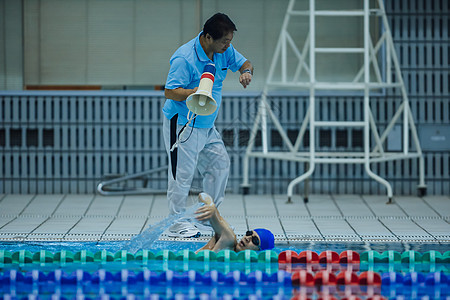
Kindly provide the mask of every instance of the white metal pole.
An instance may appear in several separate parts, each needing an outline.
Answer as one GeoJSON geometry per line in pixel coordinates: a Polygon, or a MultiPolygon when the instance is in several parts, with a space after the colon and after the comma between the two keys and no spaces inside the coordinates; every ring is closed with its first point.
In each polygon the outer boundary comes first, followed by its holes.
{"type": "Polygon", "coordinates": [[[363,32],[364,40],[364,82],[365,86],[364,91],[364,144],[364,161],[365,159],[366,169],[370,169],[370,160],[369,153],[370,149],[369,126],[369,90],[368,86],[370,82],[369,54],[369,33],[368,26],[369,28],[368,11],[368,0],[364,0],[364,19],[363,26],[364,34],[363,32]]]}
{"type": "MultiPolygon", "coordinates": [[[[310,52],[310,95],[308,113],[309,111],[310,139],[309,164],[308,171],[290,182],[287,190],[288,202],[291,202],[291,198],[293,194],[293,189],[295,185],[301,182],[309,177],[313,173],[315,166],[315,146],[314,148],[315,140],[315,125],[314,127],[315,102],[314,97],[315,99],[315,0],[310,0],[309,3],[309,20],[310,52]]],[[[304,201],[307,202],[307,195],[305,195],[304,201]]]]}
{"type": "Polygon", "coordinates": [[[310,146],[310,168],[314,165],[315,151],[315,89],[316,77],[315,73],[316,69],[315,58],[315,46],[316,42],[315,35],[315,0],[310,0],[310,20],[309,18],[310,33],[310,93],[309,109],[310,115],[309,119],[310,123],[310,146]]]}
{"type": "Polygon", "coordinates": [[[370,72],[369,47],[370,43],[369,16],[369,0],[364,0],[364,66],[364,82],[365,84],[364,95],[364,159],[365,169],[369,176],[385,186],[387,190],[388,198],[388,203],[391,203],[393,195],[392,189],[391,185],[387,181],[376,174],[371,170],[370,163],[370,129],[369,125],[370,109],[369,94],[370,72]]]}
{"type": "Polygon", "coordinates": [[[265,105],[265,101],[262,100],[266,98],[266,92],[264,92],[261,100],[259,106],[260,104],[261,118],[261,128],[263,153],[267,154],[268,152],[268,146],[267,127],[267,109],[269,109],[270,108],[265,105]]]}
{"type": "Polygon", "coordinates": [[[409,113],[408,113],[412,136],[415,143],[416,151],[420,156],[419,157],[419,189],[423,189],[424,190],[420,192],[425,192],[426,188],[425,179],[425,170],[424,159],[419,140],[414,122],[410,108],[408,104],[405,109],[407,109],[409,113]]]}
{"type": "Polygon", "coordinates": [[[304,135],[306,131],[309,122],[310,112],[310,108],[309,106],[306,113],[302,124],[298,135],[294,146],[294,151],[297,152],[298,152],[302,141],[303,141],[304,135]]]}
{"type": "MultiPolygon", "coordinates": [[[[392,58],[391,53],[395,58],[395,53],[396,52],[392,53],[393,49],[391,51],[391,45],[392,41],[391,37],[391,33],[388,21],[387,20],[383,0],[378,0],[378,4],[379,8],[381,11],[382,21],[383,27],[388,38],[386,40],[386,61],[387,83],[390,84],[392,83],[392,74],[391,70],[392,58]]],[[[395,61],[394,64],[395,66],[395,61]]]]}
{"type": "Polygon", "coordinates": [[[309,68],[305,63],[305,58],[308,53],[309,45],[309,39],[310,39],[309,34],[309,32],[305,41],[305,44],[302,50],[301,55],[299,59],[299,64],[295,72],[294,76],[293,81],[296,82],[299,80],[301,73],[304,67],[306,73],[309,75],[309,68]]]}

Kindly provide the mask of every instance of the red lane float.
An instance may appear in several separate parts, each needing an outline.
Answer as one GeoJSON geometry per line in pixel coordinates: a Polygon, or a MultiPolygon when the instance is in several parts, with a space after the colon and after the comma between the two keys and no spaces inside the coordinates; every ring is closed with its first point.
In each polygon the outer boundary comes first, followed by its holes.
{"type": "Polygon", "coordinates": [[[340,257],[339,259],[339,255],[337,252],[329,250],[327,250],[322,252],[321,252],[318,258],[320,264],[335,264],[339,263],[340,257]]]}
{"type": "Polygon", "coordinates": [[[327,285],[336,285],[337,280],[336,279],[336,275],[330,272],[326,271],[320,271],[316,273],[314,277],[314,283],[316,286],[327,285]]]}
{"type": "Polygon", "coordinates": [[[280,253],[279,252],[278,259],[278,263],[281,264],[295,264],[299,263],[299,259],[298,255],[295,251],[289,250],[287,250],[280,253]]]}
{"type": "Polygon", "coordinates": [[[338,286],[339,285],[356,285],[359,283],[359,279],[357,274],[355,272],[349,271],[343,271],[338,274],[336,278],[338,286]]]}
{"type": "Polygon", "coordinates": [[[317,264],[319,261],[319,255],[315,252],[310,250],[306,250],[299,253],[301,254],[298,255],[299,261],[300,263],[307,264],[317,264]]]}
{"type": "Polygon", "coordinates": [[[381,286],[381,275],[375,272],[371,271],[365,271],[367,272],[362,272],[359,276],[359,283],[360,285],[373,286],[381,286]]]}
{"type": "Polygon", "coordinates": [[[291,279],[293,287],[294,286],[313,286],[314,284],[314,276],[312,273],[305,270],[301,270],[294,272],[292,275],[292,279],[291,279]]]}
{"type": "Polygon", "coordinates": [[[289,300],[311,300],[311,298],[310,298],[306,295],[295,295],[289,300]]]}
{"type": "Polygon", "coordinates": [[[321,296],[317,299],[320,300],[337,300],[337,298],[331,295],[324,295],[322,296],[321,296]]]}
{"type": "Polygon", "coordinates": [[[339,256],[339,263],[344,264],[359,264],[360,262],[360,256],[357,252],[350,250],[345,250],[347,251],[343,251],[339,256]]]}

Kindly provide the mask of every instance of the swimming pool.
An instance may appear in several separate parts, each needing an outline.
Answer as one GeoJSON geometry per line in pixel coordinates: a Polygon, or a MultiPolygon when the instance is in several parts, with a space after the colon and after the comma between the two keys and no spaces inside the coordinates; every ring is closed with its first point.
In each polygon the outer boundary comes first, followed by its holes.
{"type": "Polygon", "coordinates": [[[278,245],[274,250],[261,252],[247,251],[237,253],[230,251],[193,253],[202,243],[186,242],[157,241],[152,249],[131,253],[120,249],[124,242],[89,243],[85,242],[7,243],[0,243],[0,280],[3,299],[46,298],[85,299],[89,298],[121,299],[297,299],[450,299],[449,285],[450,277],[450,252],[446,244],[358,243],[322,243],[306,242],[293,245],[278,245]]]}

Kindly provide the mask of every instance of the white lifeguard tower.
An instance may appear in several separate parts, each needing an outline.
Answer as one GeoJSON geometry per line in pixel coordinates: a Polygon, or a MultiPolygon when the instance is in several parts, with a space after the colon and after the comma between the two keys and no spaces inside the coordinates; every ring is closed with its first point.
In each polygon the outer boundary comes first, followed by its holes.
{"type": "MultiPolygon", "coordinates": [[[[253,157],[307,163],[307,171],[290,182],[287,191],[288,202],[291,201],[294,186],[309,178],[314,171],[317,164],[363,164],[366,172],[369,176],[386,187],[389,204],[393,199],[393,191],[390,183],[372,171],[371,164],[394,160],[411,159],[419,159],[419,194],[425,194],[426,188],[424,177],[424,161],[417,133],[412,116],[406,91],[396,53],[394,47],[391,32],[382,0],[365,0],[352,2],[363,7],[331,9],[316,7],[316,0],[309,0],[309,8],[298,8],[295,0],[290,0],[283,23],[251,133],[244,160],[244,176],[242,186],[245,194],[249,190],[249,159],[253,157]],[[267,100],[268,92],[276,88],[283,88],[309,91],[309,106],[295,142],[291,142],[286,132],[273,112],[267,100]],[[363,115],[359,120],[346,120],[330,121],[317,119],[316,108],[317,103],[316,95],[322,91],[349,91],[360,95],[363,107],[362,111],[363,115]],[[316,150],[316,129],[321,128],[363,128],[363,152],[324,152],[316,150]],[[317,32],[317,28],[323,28],[323,23],[327,18],[360,20],[354,24],[361,24],[360,35],[355,37],[355,43],[333,46],[328,43],[332,38],[324,41],[324,35],[317,32]],[[377,127],[371,109],[371,93],[382,92],[387,89],[395,89],[402,98],[402,103],[387,126],[380,132],[377,127]],[[325,76],[318,74],[323,66],[318,63],[316,56],[334,55],[338,56],[343,54],[356,57],[351,63],[361,61],[362,65],[358,67],[350,79],[337,72],[325,76]],[[288,151],[271,151],[268,146],[268,121],[273,123],[288,151]],[[402,129],[401,151],[388,151],[385,143],[394,126],[400,122],[402,129]],[[307,130],[309,130],[309,151],[299,151],[307,130]],[[261,129],[262,150],[255,151],[255,138],[261,129]],[[306,19],[309,29],[294,27],[299,24],[298,18],[306,19]],[[301,41],[295,40],[300,30],[307,36],[301,41]]],[[[308,196],[306,192],[303,200],[308,201],[308,196]]],[[[341,1],[333,2],[336,7],[341,1]]],[[[301,1],[300,6],[308,3],[301,1]]]]}

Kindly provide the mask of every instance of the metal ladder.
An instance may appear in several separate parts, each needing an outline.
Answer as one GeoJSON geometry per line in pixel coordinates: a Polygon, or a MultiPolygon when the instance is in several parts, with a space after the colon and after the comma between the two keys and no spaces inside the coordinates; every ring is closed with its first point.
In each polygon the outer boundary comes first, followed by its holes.
{"type": "MultiPolygon", "coordinates": [[[[423,195],[426,191],[424,175],[424,161],[417,133],[411,113],[409,103],[398,60],[396,55],[388,22],[382,0],[374,1],[379,7],[369,8],[369,0],[364,0],[363,10],[315,10],[315,0],[309,0],[309,10],[294,10],[296,0],[290,0],[260,102],[246,151],[243,168],[244,176],[242,187],[245,194],[249,189],[249,161],[251,157],[282,160],[307,163],[307,171],[290,182],[287,191],[288,202],[291,202],[294,186],[307,179],[313,174],[316,164],[363,164],[368,175],[386,188],[389,204],[393,199],[393,191],[389,182],[372,171],[371,164],[395,160],[419,158],[419,194],[423,195]],[[295,143],[291,142],[282,126],[272,111],[267,100],[268,90],[275,87],[291,87],[309,90],[309,106],[295,143]],[[343,48],[316,47],[316,16],[327,17],[362,17],[364,26],[364,47],[343,48]],[[316,101],[316,91],[335,90],[359,91],[363,98],[363,121],[323,121],[315,119],[316,101]],[[364,63],[352,82],[321,82],[316,80],[316,53],[333,53],[364,54],[364,63]],[[362,128],[364,133],[363,152],[316,152],[315,139],[316,129],[323,127],[330,128],[336,127],[341,128],[349,127],[362,128]],[[379,134],[370,107],[370,92],[375,89],[385,89],[387,88],[399,89],[402,95],[402,103],[383,132],[379,134]],[[299,16],[309,17],[309,33],[300,51],[288,31],[290,19],[299,16]],[[402,115],[403,143],[401,152],[386,152],[383,145],[394,126],[402,115]],[[289,151],[268,151],[267,127],[269,117],[289,151]],[[374,44],[370,35],[369,17],[381,17],[382,31],[378,41],[374,44]],[[298,60],[294,75],[289,78],[287,52],[288,46],[298,60]],[[387,71],[383,78],[377,59],[380,49],[385,50],[383,63],[387,71]],[[309,126],[309,151],[299,151],[301,143],[309,126]],[[261,128],[262,151],[255,151],[254,146],[256,135],[261,128]],[[279,63],[281,71],[281,80],[274,80],[274,72],[279,63]],[[300,75],[302,71],[309,75],[309,81],[300,81],[300,75]],[[376,80],[371,82],[370,65],[372,65],[376,80]],[[410,133],[415,150],[409,149],[410,133]],[[395,81],[390,71],[393,66],[395,73],[395,81]],[[371,137],[375,142],[375,146],[371,148],[371,137]],[[307,60],[309,51],[309,65],[307,60]]],[[[308,202],[308,192],[305,191],[304,201],[308,202]]],[[[306,191],[308,184],[304,185],[306,191]]]]}

